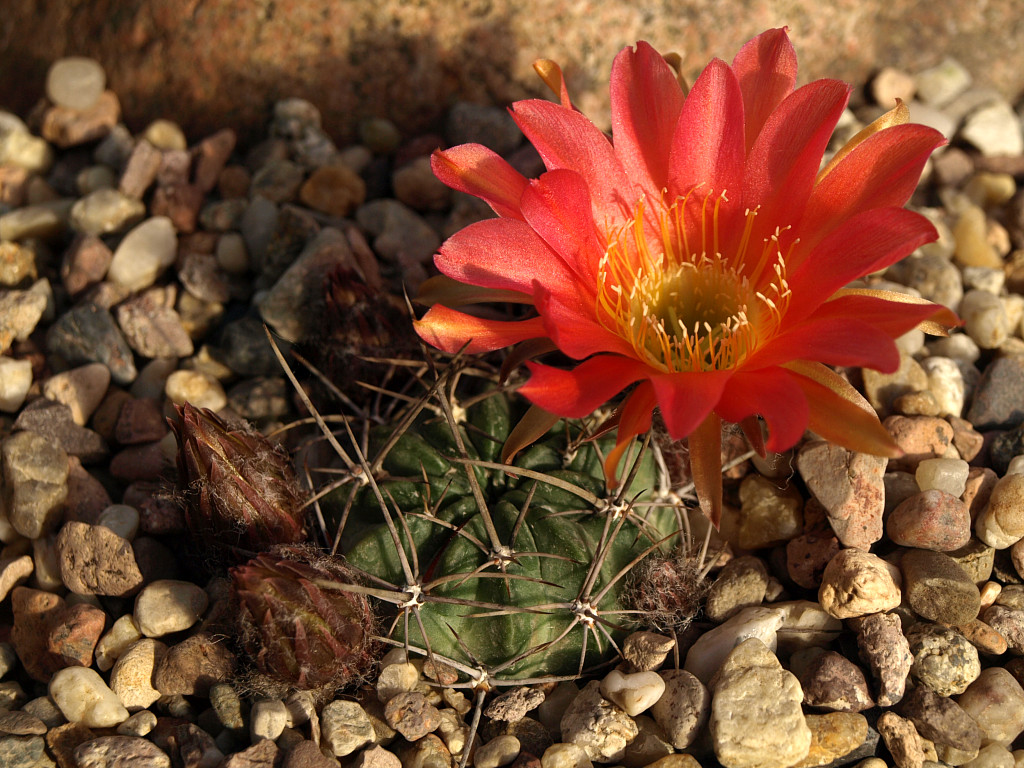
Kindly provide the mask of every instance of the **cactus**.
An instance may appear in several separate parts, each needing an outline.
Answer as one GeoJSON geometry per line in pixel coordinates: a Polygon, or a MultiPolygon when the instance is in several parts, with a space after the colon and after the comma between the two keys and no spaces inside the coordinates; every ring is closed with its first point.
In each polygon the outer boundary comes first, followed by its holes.
{"type": "Polygon", "coordinates": [[[666,557],[681,544],[682,517],[677,506],[654,498],[663,481],[651,450],[634,451],[631,475],[615,495],[607,494],[602,460],[615,443],[612,437],[591,438],[585,423],[558,422],[509,467],[499,463],[502,447],[514,429],[517,399],[492,383],[486,384],[454,366],[442,374],[429,393],[365,433],[349,422],[349,440],[339,444],[349,470],[320,501],[327,527],[349,564],[367,573],[376,596],[391,605],[390,641],[446,661],[476,680],[518,681],[577,675],[609,658],[621,639],[644,620],[628,603],[630,574],[650,556],[666,557]]]}

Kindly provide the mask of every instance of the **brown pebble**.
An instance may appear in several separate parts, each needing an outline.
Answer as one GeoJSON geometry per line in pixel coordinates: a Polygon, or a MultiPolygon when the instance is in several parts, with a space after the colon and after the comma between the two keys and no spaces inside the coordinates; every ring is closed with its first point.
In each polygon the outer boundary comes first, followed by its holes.
{"type": "Polygon", "coordinates": [[[967,624],[977,617],[980,609],[980,590],[961,567],[950,557],[944,553],[915,549],[905,552],[899,565],[904,577],[904,594],[911,608],[921,617],[950,626],[967,624]]]}

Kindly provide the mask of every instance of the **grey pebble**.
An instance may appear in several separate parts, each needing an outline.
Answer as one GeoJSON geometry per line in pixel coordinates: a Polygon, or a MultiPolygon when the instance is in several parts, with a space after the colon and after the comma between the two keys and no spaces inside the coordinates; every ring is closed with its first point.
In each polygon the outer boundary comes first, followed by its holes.
{"type": "Polygon", "coordinates": [[[48,351],[70,364],[97,362],[106,364],[115,383],[122,385],[130,384],[137,376],[133,354],[110,312],[92,303],[86,302],[74,307],[59,317],[49,329],[46,338],[48,351]]]}

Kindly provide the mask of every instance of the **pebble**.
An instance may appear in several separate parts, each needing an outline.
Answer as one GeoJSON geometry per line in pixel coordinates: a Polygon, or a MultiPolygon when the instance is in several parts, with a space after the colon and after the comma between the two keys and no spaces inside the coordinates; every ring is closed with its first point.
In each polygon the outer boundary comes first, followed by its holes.
{"type": "Polygon", "coordinates": [[[810,714],[805,717],[807,725],[811,732],[811,744],[806,757],[792,766],[792,768],[808,768],[836,763],[841,759],[847,764],[853,761],[859,753],[858,748],[867,748],[867,754],[874,754],[874,746],[868,739],[870,730],[865,716],[855,713],[833,712],[824,714],[810,714]]]}
{"type": "Polygon", "coordinates": [[[875,555],[858,549],[845,549],[839,551],[824,570],[818,596],[822,608],[832,616],[839,619],[847,619],[890,610],[898,606],[901,601],[900,574],[898,569],[875,555]]]}
{"type": "Polygon", "coordinates": [[[946,106],[969,88],[972,83],[972,77],[965,67],[953,58],[947,57],[937,65],[917,73],[916,77],[917,97],[926,104],[939,108],[946,106]]]}
{"type": "MultiPolygon", "coordinates": [[[[36,280],[38,277],[36,249],[25,245],[11,242],[0,242],[0,285],[15,288],[27,282],[36,280]]],[[[0,201],[2,201],[2,186],[0,186],[0,201]]],[[[0,176],[0,185],[2,185],[2,176],[0,176]]]]}
{"type": "Polygon", "coordinates": [[[891,711],[886,711],[879,717],[876,726],[897,768],[923,768],[925,757],[925,750],[921,739],[913,723],[891,711]]]}
{"type": "Polygon", "coordinates": [[[958,765],[973,759],[977,754],[981,744],[983,734],[977,723],[953,699],[940,695],[927,686],[915,686],[901,703],[901,713],[914,724],[919,734],[933,742],[939,758],[951,765],[958,765]]]}
{"type": "Polygon", "coordinates": [[[138,736],[120,735],[108,735],[89,740],[77,746],[74,750],[75,764],[77,768],[144,768],[170,768],[171,762],[170,757],[152,742],[138,736]]]}
{"type": "Polygon", "coordinates": [[[546,699],[543,691],[525,686],[513,688],[495,697],[484,710],[484,716],[496,721],[513,723],[522,719],[526,714],[540,705],[546,699]]]}
{"type": "Polygon", "coordinates": [[[98,669],[105,672],[111,669],[118,658],[132,645],[143,637],[132,615],[126,614],[117,619],[100,639],[96,647],[95,658],[98,669]]]}
{"type": "Polygon", "coordinates": [[[0,353],[7,351],[15,341],[25,341],[34,330],[42,317],[46,307],[46,299],[41,295],[27,291],[9,291],[0,295],[0,353]]]}
{"type": "Polygon", "coordinates": [[[983,732],[984,738],[1005,746],[1011,744],[1024,730],[1024,689],[1009,671],[1000,667],[986,668],[958,699],[959,706],[976,722],[983,732]]]}
{"type": "MultiPolygon", "coordinates": [[[[967,292],[959,307],[959,313],[967,333],[978,345],[981,349],[996,349],[1006,342],[1011,332],[1010,321],[1003,303],[1000,298],[986,291],[976,289],[967,292]]],[[[999,257],[993,253],[993,259],[998,261],[999,257]]]]}
{"type": "MultiPolygon", "coordinates": [[[[362,178],[354,171],[342,164],[329,164],[316,169],[302,185],[298,194],[301,201],[309,207],[335,217],[343,217],[348,216],[366,201],[366,185],[362,178]]],[[[258,173],[254,180],[254,186],[259,177],[258,173]]]]}
{"type": "Polygon", "coordinates": [[[180,316],[173,308],[162,302],[162,291],[154,290],[134,296],[119,304],[116,310],[117,322],[128,345],[142,357],[152,359],[178,358],[190,356],[194,351],[192,340],[184,327],[180,316]]]}
{"type": "Polygon", "coordinates": [[[935,355],[922,360],[920,364],[927,376],[929,390],[934,397],[938,407],[938,415],[944,417],[958,417],[962,414],[966,399],[966,385],[960,368],[955,361],[949,358],[935,355]]]}
{"type": "Polygon", "coordinates": [[[547,748],[541,757],[541,768],[593,768],[593,763],[584,749],[574,743],[558,742],[547,748]]]}
{"type": "Polygon", "coordinates": [[[720,623],[735,614],[744,607],[759,605],[763,601],[768,582],[768,572],[761,559],[751,556],[732,559],[722,569],[708,591],[705,609],[705,613],[712,622],[720,623]]]}
{"type": "Polygon", "coordinates": [[[401,753],[402,764],[404,768],[449,768],[452,764],[452,756],[442,740],[434,734],[429,734],[401,753]]]}
{"type": "Polygon", "coordinates": [[[637,631],[627,636],[623,643],[622,652],[623,659],[629,663],[634,671],[657,670],[665,660],[676,644],[674,639],[654,632],[646,631],[637,631]]]}
{"type": "Polygon", "coordinates": [[[52,64],[48,70],[45,85],[46,95],[56,105],[75,110],[85,110],[93,107],[106,88],[106,74],[101,64],[95,60],[87,57],[74,56],[59,59],[52,64]]]}
{"type": "Polygon", "coordinates": [[[128,385],[137,375],[132,352],[108,310],[90,302],[82,302],[58,317],[47,333],[46,340],[48,351],[70,364],[99,362],[107,366],[115,384],[128,385]]]}
{"type": "Polygon", "coordinates": [[[375,741],[375,733],[371,720],[365,711],[357,702],[336,700],[324,707],[321,716],[321,741],[335,755],[342,758],[375,741]]]}
{"type": "Polygon", "coordinates": [[[860,712],[874,706],[864,673],[858,666],[840,654],[833,651],[814,648],[793,656],[790,665],[791,670],[796,674],[803,690],[803,701],[808,706],[836,712],[860,712]]]}
{"type": "Polygon", "coordinates": [[[385,703],[398,694],[415,690],[420,680],[420,672],[414,664],[405,661],[397,663],[383,664],[378,675],[376,683],[376,690],[378,699],[381,703],[385,703]]]}
{"type": "Polygon", "coordinates": [[[163,271],[173,263],[177,254],[177,238],[174,226],[169,218],[162,216],[153,216],[139,224],[128,232],[114,251],[108,271],[107,276],[110,281],[131,291],[137,291],[150,286],[163,271]]]}
{"type": "Polygon", "coordinates": [[[258,699],[252,705],[250,712],[250,722],[249,726],[252,742],[256,743],[263,739],[277,740],[281,735],[288,724],[289,714],[285,703],[279,699],[258,699]]]}
{"type": "Polygon", "coordinates": [[[965,624],[976,618],[980,609],[980,590],[954,559],[943,553],[918,549],[905,552],[899,565],[903,575],[905,599],[913,611],[923,618],[951,626],[965,624]]]}
{"type": "Polygon", "coordinates": [[[1010,752],[1006,747],[1000,744],[992,743],[985,746],[980,749],[977,757],[973,760],[965,764],[970,768],[1013,768],[1017,763],[1015,754],[1010,752]]]}
{"type": "Polygon", "coordinates": [[[17,241],[38,238],[45,241],[53,239],[64,233],[67,226],[70,206],[63,201],[57,201],[52,203],[42,203],[21,208],[0,215],[0,240],[17,241]]]}
{"type": "Polygon", "coordinates": [[[355,215],[357,222],[373,236],[373,249],[380,256],[406,269],[421,268],[423,264],[428,263],[441,244],[439,236],[420,216],[397,200],[387,199],[377,199],[366,203],[358,208],[355,215]]]}
{"type": "MultiPolygon", "coordinates": [[[[957,496],[943,490],[923,490],[901,503],[890,514],[886,523],[886,530],[891,541],[901,546],[947,552],[965,546],[971,538],[971,520],[968,508],[957,496]]],[[[967,462],[958,462],[962,465],[962,476],[965,484],[967,475],[967,462]]]]}
{"type": "Polygon", "coordinates": [[[1024,419],[1024,355],[1006,355],[997,357],[986,366],[976,389],[966,418],[979,430],[1007,429],[1020,425],[1024,419]]]}
{"type": "Polygon", "coordinates": [[[56,544],[62,581],[75,594],[125,597],[133,595],[142,587],[143,577],[136,561],[131,542],[106,527],[73,521],[65,524],[58,534],[56,544]]]}
{"type": "Polygon", "coordinates": [[[743,609],[725,622],[700,636],[687,653],[683,668],[699,679],[703,684],[708,685],[720,666],[733,648],[745,640],[755,636],[771,649],[777,648],[777,633],[786,618],[783,611],[775,608],[761,607],[751,607],[743,609]]]}
{"type": "Polygon", "coordinates": [[[118,190],[109,188],[100,188],[84,196],[74,203],[70,210],[70,223],[73,229],[79,232],[96,236],[120,232],[137,223],[145,216],[146,210],[145,204],[141,200],[129,196],[118,190]]]}
{"type": "Polygon", "coordinates": [[[665,682],[664,694],[651,707],[650,714],[665,733],[667,741],[677,749],[682,750],[688,748],[697,738],[706,724],[710,712],[711,700],[710,692],[699,679],[687,671],[672,669],[659,673],[665,682]]]}
{"type": "Polygon", "coordinates": [[[142,710],[133,714],[116,728],[119,735],[143,737],[152,732],[157,724],[157,718],[155,714],[148,710],[142,710]]]}
{"type": "Polygon", "coordinates": [[[1024,153],[1024,135],[1022,131],[1021,120],[1010,104],[1000,99],[985,104],[968,114],[960,130],[960,135],[963,139],[981,152],[983,156],[1018,156],[1024,153]]]}
{"type": "Polygon", "coordinates": [[[803,498],[796,488],[791,485],[781,488],[773,481],[758,474],[751,474],[742,480],[739,491],[741,504],[736,542],[741,549],[759,549],[784,543],[803,531],[803,498]]]}
{"type": "Polygon", "coordinates": [[[633,719],[622,710],[600,694],[600,681],[591,681],[580,691],[561,718],[560,727],[562,740],[582,747],[590,760],[600,762],[615,762],[623,757],[627,745],[638,736],[638,729],[633,719]]]}
{"type": "Polygon", "coordinates": [[[797,454],[796,466],[812,495],[825,509],[830,525],[844,546],[866,549],[881,538],[883,532],[884,488],[883,476],[886,468],[886,459],[850,451],[825,441],[815,440],[804,445],[797,454]]]}
{"type": "Polygon", "coordinates": [[[991,492],[988,503],[975,520],[975,535],[984,543],[996,549],[1004,549],[1009,548],[1024,537],[1024,474],[1008,474],[998,480],[991,492]]]}
{"type": "Polygon", "coordinates": [[[414,210],[421,212],[447,210],[451,204],[452,191],[435,176],[431,167],[430,158],[424,156],[413,160],[395,171],[392,177],[392,188],[397,199],[414,210]]]}
{"type": "Polygon", "coordinates": [[[32,368],[31,361],[24,359],[16,359],[5,356],[0,356],[0,412],[11,413],[16,413],[25,400],[32,383],[32,368]]]}
{"type": "Polygon", "coordinates": [[[933,458],[941,458],[945,456],[952,442],[953,428],[946,420],[936,417],[895,415],[884,419],[883,425],[904,452],[904,456],[889,461],[888,471],[904,470],[916,473],[917,467],[922,460],[933,458]]]}
{"type": "Polygon", "coordinates": [[[961,633],[949,627],[923,622],[910,628],[906,634],[914,660],[911,670],[912,677],[941,696],[959,695],[980,675],[980,663],[977,650],[961,633]]]}
{"type": "Polygon", "coordinates": [[[63,504],[68,494],[68,455],[58,446],[34,432],[22,431],[6,437],[0,445],[0,467],[4,481],[4,513],[11,526],[23,536],[33,539],[48,535],[60,522],[63,504]]]}
{"type": "Polygon", "coordinates": [[[67,667],[56,672],[51,679],[48,688],[49,694],[69,722],[80,724],[90,728],[103,728],[117,726],[129,717],[127,710],[95,670],[85,667],[67,667]]]}
{"type": "Polygon", "coordinates": [[[206,609],[210,600],[202,588],[190,582],[168,579],[156,581],[144,587],[135,600],[134,618],[142,634],[147,637],[159,637],[189,628],[196,622],[206,609]]]}
{"type": "Polygon", "coordinates": [[[43,382],[42,390],[44,395],[50,399],[68,405],[74,422],[79,425],[85,425],[106,394],[111,378],[109,369],[103,363],[91,363],[52,376],[43,382]]]}
{"type": "Polygon", "coordinates": [[[613,669],[601,682],[600,689],[602,696],[615,704],[630,716],[635,716],[644,712],[660,699],[665,690],[665,681],[655,672],[650,671],[627,674],[613,669]]]}
{"type": "Polygon", "coordinates": [[[91,107],[81,110],[57,106],[51,107],[43,113],[40,131],[41,136],[61,148],[72,147],[102,139],[117,125],[121,115],[120,103],[116,95],[110,90],[103,91],[91,107]]]}
{"type": "Polygon", "coordinates": [[[177,405],[182,405],[187,401],[197,408],[208,408],[214,411],[219,411],[227,405],[227,397],[221,384],[209,374],[180,368],[169,375],[166,382],[165,391],[168,400],[177,405]]]}
{"type": "MultiPolygon", "coordinates": [[[[32,135],[26,129],[12,131],[0,135],[0,162],[27,172],[43,174],[49,171],[54,161],[54,150],[45,139],[32,135]]],[[[2,239],[12,239],[6,237],[2,239]]]]}
{"type": "Polygon", "coordinates": [[[981,616],[983,622],[990,626],[1004,638],[1008,647],[1019,655],[1024,655],[1024,611],[1011,609],[998,605],[993,605],[986,609],[981,616]]]}
{"type": "Polygon", "coordinates": [[[894,614],[876,613],[853,621],[853,627],[856,633],[860,657],[869,665],[877,686],[876,702],[879,706],[888,707],[900,701],[904,694],[907,680],[914,658],[902,629],[899,617],[894,614]]]}
{"type": "Polygon", "coordinates": [[[440,725],[440,716],[436,707],[429,703],[424,695],[417,691],[403,691],[389,698],[385,704],[384,713],[387,724],[411,742],[415,741],[436,730],[440,725]]]}
{"type": "Polygon", "coordinates": [[[922,460],[918,465],[914,476],[920,491],[938,490],[957,498],[961,497],[965,490],[970,468],[966,460],[960,459],[939,458],[922,460]]]}
{"type": "Polygon", "coordinates": [[[476,768],[497,768],[511,764],[519,755],[521,748],[519,739],[514,736],[505,734],[497,737],[477,748],[472,762],[476,768]]]}
{"type": "Polygon", "coordinates": [[[149,638],[143,638],[134,643],[121,654],[111,670],[109,682],[110,688],[129,712],[135,712],[147,708],[156,702],[162,695],[152,684],[154,671],[167,650],[165,643],[149,638]]]}
{"type": "Polygon", "coordinates": [[[796,677],[782,667],[772,651],[757,638],[749,638],[732,649],[716,676],[712,686],[712,706],[709,721],[710,734],[716,756],[720,763],[738,768],[759,766],[783,768],[805,758],[810,748],[811,734],[801,709],[803,695],[796,677]],[[763,728],[764,722],[772,722],[772,728],[763,728]]]}

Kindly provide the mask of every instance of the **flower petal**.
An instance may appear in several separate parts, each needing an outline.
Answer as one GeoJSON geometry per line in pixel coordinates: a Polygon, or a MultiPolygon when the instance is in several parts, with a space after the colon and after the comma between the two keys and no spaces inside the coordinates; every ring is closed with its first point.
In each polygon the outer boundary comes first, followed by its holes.
{"type": "Polygon", "coordinates": [[[429,306],[436,304],[442,304],[448,307],[454,307],[491,302],[500,302],[532,304],[532,297],[520,292],[486,288],[459,282],[445,275],[435,275],[420,284],[414,301],[422,305],[429,306]]]}
{"type": "Polygon", "coordinates": [[[616,470],[624,452],[632,442],[634,437],[649,430],[652,423],[653,409],[658,405],[650,381],[641,381],[629,395],[619,412],[618,428],[615,446],[605,459],[604,466],[605,477],[609,487],[614,489],[618,484],[616,470]]]}
{"type": "Polygon", "coordinates": [[[629,176],[645,186],[647,193],[657,200],[660,192],[667,184],[668,172],[668,152],[684,100],[682,91],[671,68],[661,55],[646,42],[638,42],[635,51],[627,46],[616,57],[612,67],[610,86],[612,126],[614,149],[629,176]]]}
{"type": "Polygon", "coordinates": [[[535,405],[531,405],[524,416],[518,421],[508,436],[502,448],[501,457],[501,463],[509,464],[520,451],[532,444],[550,430],[561,417],[551,413],[535,405]]]}
{"type": "Polygon", "coordinates": [[[788,281],[792,294],[791,302],[786,318],[787,322],[794,322],[804,319],[826,299],[848,283],[874,271],[887,267],[910,253],[919,246],[935,239],[936,233],[934,226],[920,214],[901,208],[886,208],[861,212],[847,220],[821,240],[810,253],[800,260],[792,259],[797,265],[788,272],[788,281]]]}
{"type": "Polygon", "coordinates": [[[953,313],[944,306],[922,300],[905,302],[865,294],[841,292],[841,295],[829,300],[815,311],[809,320],[813,321],[828,317],[841,318],[845,317],[868,323],[893,338],[897,337],[917,327],[927,319],[935,317],[947,318],[953,313]]]}
{"type": "Polygon", "coordinates": [[[963,322],[952,310],[945,306],[920,297],[894,291],[862,288],[848,288],[837,291],[833,298],[849,295],[868,296],[900,304],[927,305],[931,306],[933,313],[919,323],[918,328],[931,335],[948,336],[950,329],[961,326],[963,322]]]}
{"type": "Polygon", "coordinates": [[[740,49],[732,63],[743,97],[745,120],[745,151],[749,151],[769,116],[794,89],[797,75],[797,56],[784,27],[765,31],[748,42],[740,49]]]}
{"type": "Polygon", "coordinates": [[[706,185],[708,191],[720,194],[729,191],[738,206],[740,196],[744,158],[743,103],[739,85],[733,72],[723,60],[715,59],[708,64],[692,87],[683,105],[676,130],[672,138],[670,159],[669,193],[673,196],[683,195],[696,185],[706,185]]]}
{"type": "Polygon", "coordinates": [[[484,199],[499,216],[521,219],[522,215],[519,211],[519,199],[526,186],[527,179],[493,151],[478,144],[464,144],[449,149],[435,151],[431,158],[431,166],[435,176],[450,188],[484,199]]]}
{"type": "Polygon", "coordinates": [[[630,384],[646,376],[651,370],[638,361],[616,355],[600,355],[588,359],[569,371],[533,362],[526,363],[532,376],[518,391],[535,404],[547,411],[569,418],[581,418],[591,413],[630,384]]]}
{"type": "Polygon", "coordinates": [[[551,291],[560,294],[575,294],[575,277],[566,264],[526,222],[507,219],[488,219],[471,224],[456,233],[444,243],[435,259],[435,264],[442,273],[458,281],[491,289],[510,290],[532,295],[535,282],[543,283],[551,291]]]}
{"type": "Polygon", "coordinates": [[[794,381],[802,390],[809,406],[809,417],[808,428],[827,440],[851,450],[880,456],[899,457],[903,453],[886,429],[881,424],[875,411],[851,385],[832,371],[820,365],[797,362],[786,366],[794,373],[794,381]]]}
{"type": "Polygon", "coordinates": [[[844,316],[809,320],[782,333],[767,343],[743,363],[745,368],[756,369],[783,364],[792,360],[811,360],[831,365],[868,367],[887,372],[895,371],[899,364],[899,355],[891,336],[863,321],[844,316]]]}
{"type": "Polygon", "coordinates": [[[471,354],[496,350],[529,339],[545,336],[543,322],[539,317],[521,321],[501,321],[484,319],[435,304],[421,319],[413,323],[415,331],[427,343],[450,354],[462,351],[471,354]]]}
{"type": "Polygon", "coordinates": [[[833,170],[852,150],[869,137],[882,130],[909,122],[909,109],[900,99],[896,98],[897,105],[862,129],[836,152],[824,167],[819,170],[817,179],[818,183],[833,170]]]}
{"type": "Polygon", "coordinates": [[[536,232],[565,262],[582,280],[576,281],[592,293],[595,289],[598,263],[604,252],[605,244],[596,226],[591,205],[591,190],[585,178],[576,172],[568,170],[548,171],[530,183],[522,197],[522,210],[527,222],[536,232]]]}
{"type": "Polygon", "coordinates": [[[719,528],[722,511],[721,422],[721,418],[712,411],[690,435],[688,441],[690,468],[696,494],[702,511],[715,527],[719,528]]]}
{"type": "Polygon", "coordinates": [[[603,352],[612,352],[631,358],[635,357],[635,352],[631,345],[621,337],[608,330],[596,321],[592,304],[566,302],[548,291],[542,286],[538,286],[534,298],[534,303],[543,319],[546,333],[563,353],[578,360],[603,352]]]}
{"type": "Polygon", "coordinates": [[[671,438],[678,440],[687,436],[703,422],[711,411],[717,406],[726,383],[733,373],[732,371],[710,371],[706,372],[691,372],[653,375],[651,379],[662,415],[671,438]]]}
{"type": "Polygon", "coordinates": [[[780,452],[788,449],[797,443],[806,429],[809,411],[806,399],[790,373],[780,368],[770,368],[753,371],[739,371],[728,381],[716,411],[726,420],[739,423],[753,414],[764,417],[769,429],[767,447],[771,451],[780,452]]]}
{"type": "Polygon", "coordinates": [[[808,201],[805,215],[799,226],[803,249],[808,249],[844,220],[863,211],[875,208],[902,207],[916,188],[926,161],[934,150],[945,143],[944,137],[935,130],[921,125],[904,124],[874,134],[859,144],[816,185],[808,201]]]}
{"type": "Polygon", "coordinates": [[[743,208],[758,209],[751,242],[758,243],[775,233],[776,228],[784,228],[799,221],[810,193],[829,138],[847,102],[850,91],[849,84],[834,80],[818,80],[801,87],[788,96],[768,118],[748,154],[743,189],[743,208]]]}
{"type": "Polygon", "coordinates": [[[575,171],[584,179],[585,185],[593,194],[593,202],[597,218],[615,224],[628,214],[635,199],[634,186],[627,176],[607,137],[582,114],[550,102],[535,99],[516,102],[511,109],[512,117],[540,155],[548,170],[567,169],[575,171]]]}

